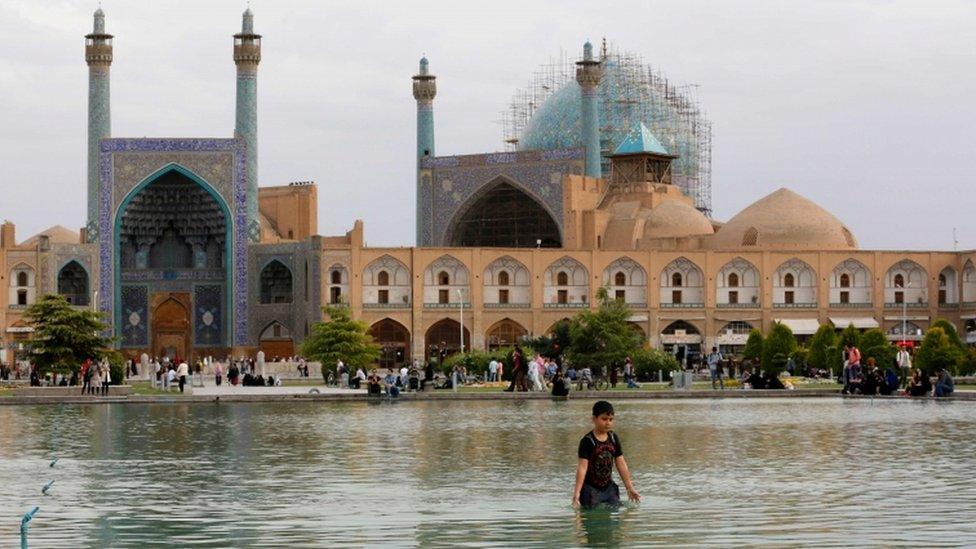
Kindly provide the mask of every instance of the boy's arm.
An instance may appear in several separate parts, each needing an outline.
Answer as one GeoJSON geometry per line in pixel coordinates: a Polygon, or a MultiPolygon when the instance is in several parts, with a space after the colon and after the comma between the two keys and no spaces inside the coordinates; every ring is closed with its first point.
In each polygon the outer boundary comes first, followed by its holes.
{"type": "Polygon", "coordinates": [[[633,501],[639,502],[641,498],[640,494],[634,489],[632,482],[630,473],[625,459],[622,455],[615,458],[615,461],[618,472],[624,484],[628,494],[629,499],[633,501]]]}
{"type": "Polygon", "coordinates": [[[578,463],[575,486],[574,489],[572,502],[574,506],[578,506],[580,502],[579,501],[581,491],[588,467],[588,460],[583,458],[579,458],[578,463]]]}

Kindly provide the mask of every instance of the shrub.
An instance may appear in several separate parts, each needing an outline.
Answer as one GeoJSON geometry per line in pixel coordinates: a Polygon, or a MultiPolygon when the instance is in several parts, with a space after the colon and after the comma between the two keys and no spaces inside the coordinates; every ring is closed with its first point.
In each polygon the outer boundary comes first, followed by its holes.
{"type": "Polygon", "coordinates": [[[874,358],[878,367],[883,369],[894,366],[897,350],[887,339],[886,335],[879,329],[875,328],[867,331],[860,336],[860,346],[862,354],[862,364],[865,364],[868,358],[874,358]]]}
{"type": "Polygon", "coordinates": [[[656,380],[658,370],[663,372],[663,379],[667,379],[670,372],[681,369],[680,365],[675,357],[671,354],[659,349],[637,349],[631,356],[635,372],[639,380],[646,381],[656,380]]]}
{"type": "Polygon", "coordinates": [[[787,359],[795,352],[797,345],[796,340],[790,328],[784,324],[776,322],[772,327],[762,346],[761,363],[764,371],[780,373],[785,366],[787,359]]]}
{"type": "Polygon", "coordinates": [[[830,368],[829,359],[829,349],[837,347],[837,337],[832,326],[824,324],[820,326],[809,342],[809,350],[806,359],[807,363],[810,368],[821,369],[826,369],[830,368]]]}
{"type": "MultiPolygon", "coordinates": [[[[492,359],[497,360],[504,364],[503,374],[506,378],[510,378],[514,365],[512,354],[515,348],[507,347],[490,351],[474,350],[463,354],[457,353],[446,358],[439,366],[439,370],[446,375],[450,375],[455,365],[461,364],[469,374],[479,374],[487,376],[488,366],[492,359]]],[[[532,357],[532,351],[523,349],[523,364],[532,357]]]]}
{"type": "Polygon", "coordinates": [[[762,355],[764,340],[762,332],[757,329],[750,330],[750,332],[743,351],[743,358],[749,360],[754,360],[759,359],[762,355]]]}
{"type": "Polygon", "coordinates": [[[856,329],[852,324],[847,325],[839,335],[839,347],[842,348],[846,346],[856,347],[860,348],[860,333],[857,328],[856,329]]]}
{"type": "Polygon", "coordinates": [[[926,374],[931,375],[943,368],[947,368],[950,372],[957,373],[962,357],[962,352],[951,340],[944,330],[939,327],[932,327],[927,330],[920,347],[916,354],[916,366],[922,369],[926,374]]]}

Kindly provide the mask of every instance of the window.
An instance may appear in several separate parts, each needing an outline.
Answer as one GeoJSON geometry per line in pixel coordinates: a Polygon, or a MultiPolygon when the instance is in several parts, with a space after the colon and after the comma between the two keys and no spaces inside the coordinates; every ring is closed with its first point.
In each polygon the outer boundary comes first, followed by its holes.
{"type": "Polygon", "coordinates": [[[786,287],[793,287],[795,286],[795,282],[794,275],[791,273],[786,273],[783,279],[783,286],[786,287]]]}
{"type": "Polygon", "coordinates": [[[626,275],[622,272],[617,272],[614,277],[614,284],[617,286],[622,286],[626,285],[626,275]]]}
{"type": "Polygon", "coordinates": [[[789,304],[793,304],[795,303],[795,299],[794,292],[792,291],[785,291],[784,294],[784,303],[789,304]]]}
{"type": "Polygon", "coordinates": [[[728,277],[728,281],[727,285],[730,287],[738,287],[739,285],[739,278],[737,273],[731,273],[728,277]]]}
{"type": "Polygon", "coordinates": [[[755,227],[751,227],[743,234],[742,245],[745,246],[753,246],[757,245],[758,237],[758,232],[755,227]]]}
{"type": "Polygon", "coordinates": [[[671,280],[671,285],[674,287],[681,287],[683,282],[681,273],[672,273],[671,280]]]}
{"type": "Polygon", "coordinates": [[[331,287],[330,290],[330,304],[341,304],[341,288],[337,287],[331,287]]]}
{"type": "Polygon", "coordinates": [[[947,303],[947,291],[944,289],[939,289],[938,293],[938,297],[939,301],[937,302],[941,305],[947,303]]]}
{"type": "Polygon", "coordinates": [[[389,304],[389,290],[378,290],[378,303],[383,304],[389,304]]]}
{"type": "Polygon", "coordinates": [[[564,271],[560,271],[557,275],[557,286],[568,286],[568,274],[564,271]]]}
{"type": "Polygon", "coordinates": [[[509,275],[507,271],[501,271],[498,276],[498,285],[503,286],[508,286],[510,283],[509,275]]]}
{"type": "Polygon", "coordinates": [[[501,304],[509,304],[509,289],[500,289],[499,292],[498,302],[501,304]]]}
{"type": "Polygon", "coordinates": [[[17,304],[20,305],[27,305],[27,291],[25,290],[18,290],[17,293],[17,304]]]}
{"type": "Polygon", "coordinates": [[[851,287],[850,286],[850,276],[845,273],[841,275],[840,280],[840,287],[847,288],[851,287]]]}
{"type": "Polygon", "coordinates": [[[330,274],[331,282],[333,284],[342,284],[342,275],[341,271],[337,270],[333,270],[330,274]]]}
{"type": "Polygon", "coordinates": [[[81,265],[76,261],[71,261],[61,269],[58,275],[58,293],[64,296],[69,303],[75,306],[87,306],[89,303],[88,292],[88,277],[87,273],[81,265]]]}
{"type": "Polygon", "coordinates": [[[677,304],[681,304],[682,302],[682,292],[679,290],[676,290],[672,291],[672,303],[677,304]]]}
{"type": "Polygon", "coordinates": [[[904,276],[901,274],[896,274],[894,278],[894,287],[899,288],[903,288],[905,287],[904,282],[904,276]]]}
{"type": "Polygon", "coordinates": [[[378,273],[377,278],[377,284],[381,286],[389,286],[389,273],[384,270],[378,273]]]}
{"type": "Polygon", "coordinates": [[[268,304],[273,303],[292,303],[292,276],[290,270],[277,260],[273,260],[260,272],[260,303],[268,304]]]}
{"type": "Polygon", "coordinates": [[[289,229],[288,232],[288,239],[290,240],[294,239],[293,229],[289,229]]]}
{"type": "Polygon", "coordinates": [[[894,302],[897,304],[903,304],[904,302],[904,292],[900,291],[896,291],[894,294],[894,302]]]}
{"type": "Polygon", "coordinates": [[[568,303],[568,290],[557,290],[557,303],[564,304],[568,303]]]}
{"type": "Polygon", "coordinates": [[[450,291],[446,289],[442,289],[438,291],[438,303],[445,304],[449,303],[450,291]]]}
{"type": "Polygon", "coordinates": [[[850,303],[850,292],[848,291],[841,291],[840,294],[840,303],[845,304],[850,303]]]}
{"type": "Polygon", "coordinates": [[[615,293],[615,299],[619,301],[625,301],[626,297],[626,293],[625,290],[616,290],[615,293]]]}
{"type": "Polygon", "coordinates": [[[729,291],[728,294],[728,303],[732,304],[736,304],[739,303],[738,296],[738,291],[729,291]]]}
{"type": "Polygon", "coordinates": [[[17,286],[23,287],[28,286],[28,272],[22,271],[17,274],[17,286]]]}
{"type": "Polygon", "coordinates": [[[275,324],[272,331],[273,333],[273,337],[278,338],[282,337],[282,328],[280,324],[275,324]]]}
{"type": "Polygon", "coordinates": [[[438,285],[442,285],[442,286],[450,284],[450,277],[446,271],[440,271],[437,276],[438,285]]]}

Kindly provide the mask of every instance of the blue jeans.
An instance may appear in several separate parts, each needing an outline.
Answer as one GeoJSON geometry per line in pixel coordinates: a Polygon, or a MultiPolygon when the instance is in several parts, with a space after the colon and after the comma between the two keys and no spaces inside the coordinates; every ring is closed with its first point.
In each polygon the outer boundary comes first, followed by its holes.
{"type": "Polygon", "coordinates": [[[711,370],[711,377],[712,389],[715,390],[716,388],[716,381],[717,379],[723,391],[724,389],[724,381],[721,374],[716,370],[711,370]]]}
{"type": "Polygon", "coordinates": [[[951,395],[953,391],[953,388],[941,383],[937,383],[935,390],[935,397],[947,397],[951,395]]]}

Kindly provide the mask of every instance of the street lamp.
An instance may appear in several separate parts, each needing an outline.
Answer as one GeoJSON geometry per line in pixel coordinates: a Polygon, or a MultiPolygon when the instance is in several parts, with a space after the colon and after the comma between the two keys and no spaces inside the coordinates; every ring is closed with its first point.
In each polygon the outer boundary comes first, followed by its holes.
{"type": "MultiPolygon", "coordinates": [[[[904,349],[906,346],[906,338],[907,316],[907,292],[903,292],[903,315],[902,330],[902,348],[904,349]]],[[[906,289],[911,287],[911,283],[910,279],[905,286],[905,290],[906,289]]]]}
{"type": "Polygon", "coordinates": [[[458,288],[457,291],[459,298],[459,310],[460,330],[459,334],[460,344],[460,351],[462,355],[464,352],[464,339],[463,334],[464,330],[463,307],[463,296],[462,289],[458,288]]]}

